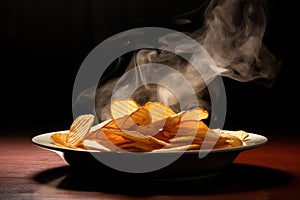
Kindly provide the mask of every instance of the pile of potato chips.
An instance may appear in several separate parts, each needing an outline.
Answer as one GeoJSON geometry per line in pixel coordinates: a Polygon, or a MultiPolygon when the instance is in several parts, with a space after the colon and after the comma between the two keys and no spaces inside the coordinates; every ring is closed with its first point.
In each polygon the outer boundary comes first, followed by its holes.
{"type": "Polygon", "coordinates": [[[142,106],[130,98],[130,99],[113,100],[110,108],[112,119],[101,123],[101,126],[93,126],[94,120],[94,116],[89,114],[77,117],[73,122],[68,133],[55,133],[50,136],[51,141],[57,146],[75,149],[82,149],[117,152],[127,151],[132,152],[164,152],[194,150],[199,150],[206,146],[215,149],[242,146],[245,139],[249,135],[244,131],[232,131],[229,133],[222,131],[216,131],[209,128],[202,120],[208,118],[208,112],[202,108],[196,108],[176,113],[169,107],[159,102],[149,102],[142,106]]]}

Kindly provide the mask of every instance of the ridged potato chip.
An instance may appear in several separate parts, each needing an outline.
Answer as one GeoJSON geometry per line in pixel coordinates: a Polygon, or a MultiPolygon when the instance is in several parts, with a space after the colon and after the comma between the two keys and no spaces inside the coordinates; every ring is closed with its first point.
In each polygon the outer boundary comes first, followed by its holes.
{"type": "Polygon", "coordinates": [[[113,119],[117,119],[127,115],[131,115],[134,112],[139,108],[141,107],[138,103],[131,98],[123,100],[116,100],[112,101],[110,108],[111,115],[113,119]]]}
{"type": "Polygon", "coordinates": [[[181,120],[182,122],[187,121],[193,120],[195,121],[199,121],[203,119],[206,119],[208,116],[208,112],[202,108],[195,108],[191,110],[183,111],[181,114],[181,120]]]}
{"type": "Polygon", "coordinates": [[[70,128],[70,129],[66,142],[67,145],[70,146],[75,147],[79,145],[83,140],[89,132],[93,124],[94,120],[94,116],[89,114],[85,115],[82,115],[76,118],[73,122],[70,128]]]}
{"type": "Polygon", "coordinates": [[[81,141],[77,146],[70,146],[67,142],[67,138],[69,137],[69,133],[55,133],[50,136],[50,139],[54,144],[55,145],[59,147],[67,147],[77,149],[84,149],[84,147],[81,141]]]}
{"type": "Polygon", "coordinates": [[[169,117],[175,114],[176,114],[170,107],[166,106],[163,104],[159,102],[149,102],[144,105],[144,106],[149,112],[151,116],[151,121],[152,123],[157,121],[164,120],[169,117]]]}
{"type": "Polygon", "coordinates": [[[241,146],[249,134],[243,131],[228,132],[216,129],[212,130],[201,120],[208,118],[208,112],[202,108],[196,108],[176,113],[169,107],[159,102],[149,102],[142,106],[140,105],[131,98],[112,101],[110,111],[113,118],[111,120],[93,127],[92,126],[94,119],[94,115],[84,115],[80,116],[74,120],[68,133],[54,133],[50,138],[55,145],[60,146],[79,149],[79,148],[102,151],[109,151],[114,152],[119,151],[142,152],[167,152],[193,150],[227,148],[241,146]]]}

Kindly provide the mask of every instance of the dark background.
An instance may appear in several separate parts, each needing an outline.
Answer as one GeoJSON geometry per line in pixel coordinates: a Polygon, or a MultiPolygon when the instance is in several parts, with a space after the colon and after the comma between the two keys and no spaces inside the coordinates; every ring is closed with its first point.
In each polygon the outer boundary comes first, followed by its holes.
{"type": "MultiPolygon", "coordinates": [[[[7,0],[0,3],[0,39],[1,77],[0,81],[1,97],[1,129],[6,130],[10,128],[21,129],[30,128],[33,134],[49,131],[67,129],[73,120],[72,113],[72,88],[78,70],[83,60],[92,49],[103,40],[119,32],[132,28],[146,26],[154,26],[170,28],[177,30],[190,30],[201,24],[201,13],[198,17],[198,23],[186,26],[175,26],[172,21],[175,16],[206,4],[204,0],[192,0],[188,1],[168,0],[161,1],[115,0],[108,1],[86,0],[42,0],[7,0]]],[[[267,88],[254,82],[241,83],[230,79],[224,78],[227,96],[227,116],[224,129],[246,129],[253,132],[272,129],[293,129],[292,133],[297,134],[299,111],[298,83],[299,35],[297,29],[299,25],[299,9],[289,1],[269,0],[268,5],[269,12],[267,28],[264,39],[264,43],[273,54],[283,62],[282,67],[277,76],[274,84],[271,88],[267,88]]]]}

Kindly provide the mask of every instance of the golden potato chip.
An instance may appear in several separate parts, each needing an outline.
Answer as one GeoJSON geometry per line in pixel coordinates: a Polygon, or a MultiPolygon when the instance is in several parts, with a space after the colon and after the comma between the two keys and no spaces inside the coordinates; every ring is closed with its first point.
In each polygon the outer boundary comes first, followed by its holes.
{"type": "Polygon", "coordinates": [[[87,134],[90,130],[93,124],[94,120],[94,116],[90,114],[86,114],[88,115],[82,115],[76,118],[73,122],[70,128],[70,131],[65,144],[66,146],[66,144],[72,147],[75,147],[81,143],[87,134]]]}
{"type": "MultiPolygon", "coordinates": [[[[164,130],[168,131],[169,132],[176,132],[176,129],[178,129],[180,124],[181,124],[186,121],[195,121],[197,122],[208,117],[208,112],[206,111],[202,108],[197,108],[190,110],[181,112],[171,116],[167,118],[165,123],[164,126],[164,130]]],[[[190,126],[189,128],[191,128],[190,126]]],[[[193,126],[192,128],[194,128],[193,126]]]]}
{"type": "Polygon", "coordinates": [[[159,145],[163,147],[165,146],[169,146],[169,143],[168,143],[164,141],[160,140],[157,138],[150,136],[148,136],[150,143],[153,144],[153,143],[159,145]]]}
{"type": "Polygon", "coordinates": [[[112,129],[129,129],[135,125],[134,121],[133,121],[129,115],[125,115],[125,116],[112,120],[107,124],[103,126],[103,128],[112,129]]]}
{"type": "Polygon", "coordinates": [[[113,121],[108,125],[105,127],[108,128],[129,129],[134,126],[145,126],[151,123],[151,119],[149,111],[145,108],[140,106],[132,99],[127,99],[129,100],[116,100],[112,102],[111,107],[111,114],[115,121],[113,121]]]}
{"type": "Polygon", "coordinates": [[[173,124],[168,126],[164,126],[164,133],[167,137],[171,137],[177,135],[177,134],[184,135],[195,135],[195,137],[205,137],[205,135],[209,129],[204,122],[200,121],[196,121],[190,120],[191,121],[186,121],[179,123],[173,123],[173,124]]]}
{"type": "Polygon", "coordinates": [[[170,138],[164,135],[163,132],[164,131],[159,131],[157,134],[153,135],[153,137],[158,139],[159,140],[164,141],[168,143],[169,143],[170,138]]]}
{"type": "Polygon", "coordinates": [[[127,115],[131,115],[134,112],[139,108],[141,107],[140,105],[135,102],[132,98],[128,98],[130,99],[120,100],[116,100],[112,101],[110,108],[111,115],[113,119],[117,119],[127,115]]]}
{"type": "Polygon", "coordinates": [[[78,149],[82,148],[85,149],[103,151],[118,151],[123,150],[133,152],[167,152],[191,150],[227,148],[232,147],[242,146],[244,140],[250,135],[244,131],[225,131],[214,129],[210,129],[202,120],[208,118],[208,112],[202,108],[196,108],[180,112],[176,114],[170,107],[166,106],[159,102],[149,102],[142,106],[138,104],[131,98],[127,99],[115,100],[111,103],[110,111],[113,119],[108,121],[103,122],[93,127],[92,126],[94,119],[93,115],[84,115],[80,116],[74,120],[70,128],[69,133],[56,133],[51,135],[50,139],[55,145],[60,146],[78,149]]]}
{"type": "Polygon", "coordinates": [[[55,145],[59,147],[65,147],[63,148],[67,147],[75,149],[84,149],[84,148],[81,142],[75,147],[76,146],[71,146],[66,143],[67,139],[69,135],[68,133],[55,133],[50,136],[50,139],[54,144],[55,145]]]}
{"type": "Polygon", "coordinates": [[[166,138],[171,139],[175,137],[176,133],[177,132],[173,132],[161,131],[161,132],[166,138]]]}
{"type": "Polygon", "coordinates": [[[135,131],[140,133],[144,135],[152,135],[152,136],[157,134],[157,132],[158,134],[161,128],[160,127],[152,126],[152,124],[145,126],[136,126],[128,130],[130,130],[135,131]]]}
{"type": "Polygon", "coordinates": [[[222,133],[226,133],[230,135],[234,136],[238,138],[242,141],[243,141],[250,135],[246,132],[241,130],[237,131],[229,132],[224,132],[222,133]]]}
{"type": "Polygon", "coordinates": [[[144,105],[144,106],[150,113],[151,118],[151,122],[154,122],[159,121],[164,119],[164,120],[169,117],[175,114],[176,114],[170,107],[166,106],[163,104],[159,102],[149,102],[144,105]]]}
{"type": "Polygon", "coordinates": [[[142,107],[139,108],[134,112],[130,115],[131,118],[136,125],[141,126],[145,126],[151,123],[151,120],[150,113],[146,108],[142,107]]]}
{"type": "Polygon", "coordinates": [[[64,146],[65,142],[67,141],[68,135],[67,133],[55,133],[50,136],[50,140],[55,144],[59,146],[64,146]]]}
{"type": "Polygon", "coordinates": [[[139,109],[133,113],[129,116],[129,115],[124,116],[117,119],[113,120],[103,127],[104,128],[111,129],[134,130],[138,127],[147,125],[150,121],[151,120],[149,115],[147,115],[147,110],[146,113],[144,109],[139,109]]]}
{"type": "Polygon", "coordinates": [[[100,129],[106,125],[110,123],[112,123],[110,122],[114,120],[111,119],[109,120],[107,120],[100,123],[94,126],[92,126],[89,132],[89,133],[88,135],[87,133],[87,138],[89,135],[90,134],[93,134],[91,133],[100,129]]]}
{"type": "Polygon", "coordinates": [[[210,130],[207,126],[203,121],[198,121],[197,133],[196,136],[199,137],[200,135],[205,134],[210,130]]]}
{"type": "Polygon", "coordinates": [[[176,137],[172,139],[169,140],[169,142],[173,144],[173,145],[177,143],[181,144],[185,143],[183,144],[190,144],[194,143],[197,144],[201,144],[203,142],[203,138],[196,137],[190,136],[183,136],[181,137],[176,137]]]}
{"type": "MultiPolygon", "coordinates": [[[[108,142],[113,143],[115,145],[117,145],[125,143],[132,142],[132,140],[125,138],[122,136],[115,134],[112,133],[114,129],[109,129],[106,130],[110,130],[112,131],[110,132],[106,131],[105,132],[106,128],[102,127],[104,128],[98,129],[99,130],[93,132],[92,136],[86,138],[86,139],[93,140],[108,142]]],[[[119,129],[115,129],[116,130],[121,130],[119,129]]]]}
{"type": "Polygon", "coordinates": [[[169,144],[165,142],[151,136],[146,136],[138,132],[134,131],[123,130],[111,129],[107,129],[103,128],[102,131],[106,134],[111,133],[109,134],[114,134],[127,138],[136,142],[138,142],[155,145],[163,146],[167,146],[169,144]]]}
{"type": "Polygon", "coordinates": [[[189,121],[184,121],[180,123],[177,127],[177,128],[184,129],[190,129],[194,130],[194,128],[197,132],[202,133],[206,133],[208,130],[209,129],[206,124],[202,121],[195,121],[191,120],[189,121]]]}
{"type": "Polygon", "coordinates": [[[199,121],[203,119],[206,119],[208,116],[208,112],[202,108],[194,108],[194,109],[181,112],[181,122],[186,121],[194,120],[195,121],[199,121]]]}
{"type": "MultiPolygon", "coordinates": [[[[125,117],[122,117],[114,120],[110,120],[110,122],[109,122],[102,127],[104,128],[119,129],[120,129],[120,127],[124,122],[126,119],[125,117]]],[[[100,129],[96,130],[97,131],[100,129]]]]}
{"type": "Polygon", "coordinates": [[[126,138],[125,138],[122,136],[110,133],[107,133],[105,134],[106,136],[113,144],[118,145],[126,143],[129,143],[133,141],[131,140],[130,140],[126,138]]]}
{"type": "Polygon", "coordinates": [[[167,118],[165,121],[163,128],[163,130],[171,132],[175,132],[172,129],[180,124],[181,114],[182,113],[178,113],[178,114],[173,115],[167,118]]]}
{"type": "Polygon", "coordinates": [[[214,147],[214,148],[218,149],[219,148],[224,148],[235,147],[242,146],[243,144],[243,142],[238,138],[229,134],[225,133],[221,133],[214,147]]]}

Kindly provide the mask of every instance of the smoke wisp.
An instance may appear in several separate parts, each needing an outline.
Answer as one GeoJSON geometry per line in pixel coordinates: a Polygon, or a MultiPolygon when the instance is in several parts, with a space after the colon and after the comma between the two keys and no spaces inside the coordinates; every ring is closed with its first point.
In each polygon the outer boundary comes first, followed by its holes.
{"type": "MultiPolygon", "coordinates": [[[[261,79],[269,80],[269,84],[274,80],[281,64],[263,43],[263,39],[267,24],[266,15],[267,8],[266,1],[262,0],[211,0],[204,12],[204,17],[203,26],[194,31],[187,34],[202,45],[214,61],[217,67],[218,74],[242,82],[251,81],[261,79]]],[[[200,105],[208,110],[210,109],[209,95],[207,89],[207,80],[204,81],[203,78],[191,64],[177,55],[171,52],[153,49],[142,49],[135,52],[129,65],[126,67],[126,71],[134,69],[135,73],[130,83],[125,82],[123,86],[118,92],[127,91],[123,89],[129,86],[125,84],[137,84],[145,79],[145,76],[151,76],[151,74],[141,73],[139,65],[153,63],[160,63],[171,67],[182,74],[190,83],[198,98],[200,105]]],[[[178,96],[183,96],[187,94],[184,88],[180,89],[180,94],[175,94],[167,88],[161,85],[146,84],[134,92],[133,97],[137,102],[142,104],[148,101],[159,101],[171,107],[176,111],[179,111],[178,100],[178,96]]],[[[97,87],[96,104],[96,114],[101,121],[111,118],[109,111],[110,100],[112,95],[112,91],[119,78],[115,78],[97,87]]],[[[186,53],[190,55],[190,61],[195,64],[201,65],[206,61],[193,54],[193,46],[184,45],[174,46],[174,41],[179,39],[171,35],[167,35],[159,39],[163,46],[168,46],[173,48],[175,52],[186,53]]],[[[179,87],[183,83],[177,77],[177,73],[168,73],[161,79],[166,79],[179,87]]],[[[190,23],[192,20],[183,18],[178,21],[190,23]]],[[[215,77],[209,77],[210,80],[215,77]]]]}

